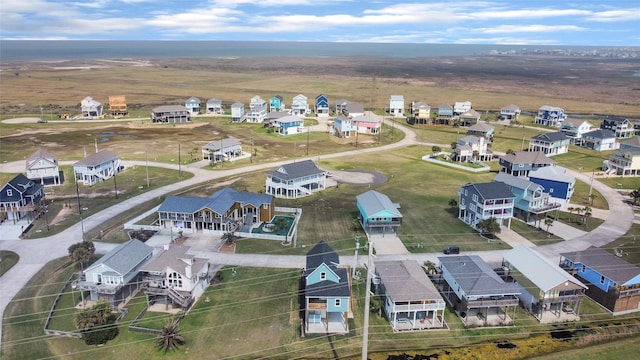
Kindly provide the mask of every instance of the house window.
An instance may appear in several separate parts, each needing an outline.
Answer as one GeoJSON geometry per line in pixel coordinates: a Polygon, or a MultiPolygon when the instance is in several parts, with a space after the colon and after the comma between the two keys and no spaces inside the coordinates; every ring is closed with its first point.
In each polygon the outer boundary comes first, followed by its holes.
{"type": "Polygon", "coordinates": [[[464,192],[465,196],[468,196],[468,191],[466,188],[464,192]]]}
{"type": "Polygon", "coordinates": [[[12,190],[11,189],[7,189],[7,196],[12,196],[12,190]]]}
{"type": "Polygon", "coordinates": [[[586,265],[582,265],[582,267],[581,272],[585,273],[586,271],[586,265]]]}
{"type": "Polygon", "coordinates": [[[478,197],[477,194],[473,194],[473,201],[477,201],[476,202],[478,201],[478,197]]]}
{"type": "Polygon", "coordinates": [[[550,194],[552,194],[554,189],[552,188],[550,188],[549,191],[550,194]]]}
{"type": "Polygon", "coordinates": [[[340,307],[341,305],[341,299],[335,299],[335,307],[340,307]]]}
{"type": "Polygon", "coordinates": [[[600,283],[603,284],[604,284],[605,280],[605,276],[601,276],[600,283]]]}
{"type": "Polygon", "coordinates": [[[169,286],[170,287],[176,287],[181,288],[182,286],[182,277],[179,273],[173,272],[171,273],[170,273],[168,277],[169,281],[168,280],[169,286]]]}
{"type": "Polygon", "coordinates": [[[327,276],[326,278],[326,272],[321,272],[320,275],[320,279],[322,280],[326,280],[327,276]]]}

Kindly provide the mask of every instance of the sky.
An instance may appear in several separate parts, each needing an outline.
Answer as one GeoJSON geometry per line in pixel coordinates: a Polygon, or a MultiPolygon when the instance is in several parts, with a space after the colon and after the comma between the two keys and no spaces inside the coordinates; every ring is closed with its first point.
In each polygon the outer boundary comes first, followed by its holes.
{"type": "Polygon", "coordinates": [[[428,1],[290,0],[77,0],[0,0],[0,40],[172,40],[295,41],[480,44],[631,46],[640,46],[640,0],[564,0],[428,1]]]}

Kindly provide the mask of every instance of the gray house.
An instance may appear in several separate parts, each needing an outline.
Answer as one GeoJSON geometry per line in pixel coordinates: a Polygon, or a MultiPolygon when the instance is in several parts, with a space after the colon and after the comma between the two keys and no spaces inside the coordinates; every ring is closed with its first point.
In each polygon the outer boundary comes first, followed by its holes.
{"type": "Polygon", "coordinates": [[[439,285],[445,298],[461,318],[466,326],[475,326],[508,325],[513,324],[513,318],[508,315],[509,311],[514,314],[519,301],[518,297],[521,292],[517,284],[506,282],[486,263],[477,255],[459,256],[438,257],[442,273],[440,278],[439,285]]]}
{"type": "Polygon", "coordinates": [[[580,320],[578,313],[585,289],[588,287],[555,264],[551,262],[534,250],[521,245],[505,253],[503,257],[503,277],[507,280],[518,284],[520,291],[519,297],[521,305],[535,316],[540,322],[545,323],[572,321],[580,320]]]}
{"type": "Polygon", "coordinates": [[[306,160],[283,165],[273,171],[268,171],[265,185],[266,193],[278,198],[287,198],[294,199],[310,195],[318,191],[324,190],[326,186],[327,172],[318,168],[312,160],[306,160]]]}
{"type": "Polygon", "coordinates": [[[548,166],[553,166],[557,162],[549,158],[541,151],[521,151],[510,154],[507,154],[499,158],[500,171],[516,176],[528,176],[529,172],[538,168],[548,166]]]}
{"type": "Polygon", "coordinates": [[[446,303],[432,282],[417,262],[412,260],[402,261],[375,261],[376,278],[375,282],[375,291],[384,299],[384,311],[394,331],[413,330],[441,329],[445,327],[444,314],[446,303]]]}
{"type": "Polygon", "coordinates": [[[122,244],[110,251],[83,271],[83,280],[79,281],[74,284],[80,290],[90,291],[90,300],[94,301],[101,300],[107,300],[114,308],[123,301],[141,286],[141,279],[139,272],[140,268],[153,256],[153,248],[136,239],[132,239],[122,244]]]}
{"type": "Polygon", "coordinates": [[[153,123],[186,123],[191,121],[191,111],[184,106],[180,105],[163,105],[153,109],[150,115],[151,119],[153,123]]]}
{"type": "Polygon", "coordinates": [[[459,214],[458,218],[475,229],[478,229],[478,225],[481,221],[492,218],[495,218],[498,224],[502,227],[505,223],[509,229],[514,212],[514,205],[516,197],[507,185],[501,182],[491,182],[489,183],[468,183],[462,186],[459,191],[459,214]]]}
{"type": "Polygon", "coordinates": [[[240,142],[232,138],[228,138],[224,139],[216,140],[207,144],[202,147],[202,155],[203,159],[207,159],[214,163],[222,161],[232,161],[242,156],[242,146],[240,142]]]}
{"type": "Polygon", "coordinates": [[[544,133],[531,137],[529,144],[529,151],[534,152],[539,151],[548,156],[552,156],[567,153],[571,139],[565,135],[565,133],[561,131],[544,133]]]}
{"type": "Polygon", "coordinates": [[[220,115],[224,114],[223,108],[222,105],[222,100],[217,98],[210,98],[206,103],[206,113],[209,114],[213,114],[220,115]]]}

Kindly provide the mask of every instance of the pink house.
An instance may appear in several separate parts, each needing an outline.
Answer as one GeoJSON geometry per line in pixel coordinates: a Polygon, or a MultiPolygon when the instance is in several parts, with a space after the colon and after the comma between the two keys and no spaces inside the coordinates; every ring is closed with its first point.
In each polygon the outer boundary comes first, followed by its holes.
{"type": "Polygon", "coordinates": [[[379,134],[381,128],[382,122],[382,118],[378,116],[374,115],[368,112],[367,114],[360,116],[354,118],[353,120],[357,126],[357,132],[363,134],[368,134],[375,135],[379,134]]]}

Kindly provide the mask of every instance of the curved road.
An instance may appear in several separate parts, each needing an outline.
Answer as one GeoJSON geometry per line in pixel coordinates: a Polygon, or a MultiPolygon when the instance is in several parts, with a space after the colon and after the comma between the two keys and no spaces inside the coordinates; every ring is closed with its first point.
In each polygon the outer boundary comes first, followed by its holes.
{"type": "MultiPolygon", "coordinates": [[[[80,240],[82,231],[80,224],[75,224],[62,232],[46,238],[27,240],[0,240],[0,249],[19,253],[20,261],[0,278],[0,314],[4,314],[7,305],[27,282],[32,277],[48,262],[56,258],[67,256],[67,248],[80,240]]],[[[633,223],[633,212],[618,192],[595,180],[592,185],[607,199],[610,208],[609,215],[603,224],[592,232],[571,240],[537,248],[546,256],[550,258],[557,257],[560,252],[584,249],[590,245],[601,246],[626,233],[633,223]]],[[[156,197],[204,182],[255,171],[271,169],[290,162],[290,160],[258,164],[236,169],[210,171],[183,165],[182,170],[194,173],[194,177],[156,189],[126,200],[84,219],[85,232],[101,225],[104,221],[156,197]]],[[[213,252],[207,252],[200,255],[209,257],[214,264],[226,265],[295,268],[304,268],[305,256],[286,256],[254,254],[221,254],[213,252]]],[[[403,125],[391,124],[385,119],[386,123],[405,133],[405,138],[396,143],[373,148],[360,149],[339,153],[303,158],[320,160],[389,150],[416,144],[433,145],[418,142],[415,132],[403,125]]],[[[438,254],[424,254],[383,255],[386,260],[414,259],[421,262],[428,260],[436,262],[438,254]]],[[[0,172],[21,172],[24,166],[24,161],[19,161],[0,165],[0,172]]],[[[502,258],[503,251],[474,252],[490,262],[499,262],[502,258]]],[[[104,253],[116,245],[96,242],[96,253],[104,253]]],[[[178,170],[178,165],[159,163],[148,163],[152,166],[178,170]]],[[[590,178],[586,175],[571,171],[567,171],[581,181],[589,182],[590,178]]],[[[341,256],[341,264],[353,264],[353,256],[341,256]]],[[[146,162],[124,161],[125,166],[139,165],[144,167],[146,162]]],[[[361,257],[358,262],[363,266],[367,257],[361,257]]],[[[0,316],[0,339],[1,339],[2,320],[0,316]]]]}

